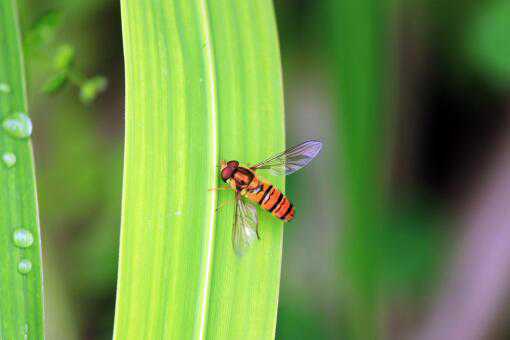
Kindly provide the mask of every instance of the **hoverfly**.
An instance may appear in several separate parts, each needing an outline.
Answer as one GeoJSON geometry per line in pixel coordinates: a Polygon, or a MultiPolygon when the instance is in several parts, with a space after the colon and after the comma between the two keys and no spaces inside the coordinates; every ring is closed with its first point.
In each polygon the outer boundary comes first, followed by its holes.
{"type": "Polygon", "coordinates": [[[222,189],[235,189],[235,210],[232,234],[232,241],[234,250],[238,256],[242,256],[255,240],[260,238],[258,228],[258,219],[256,207],[253,203],[259,204],[264,209],[283,221],[288,222],[294,218],[295,209],[287,197],[283,193],[270,183],[258,177],[255,171],[266,169],[270,170],[274,175],[291,174],[308,165],[320,152],[322,145],[321,141],[309,140],[290,148],[263,161],[251,167],[242,167],[236,159],[226,162],[222,160],[220,173],[222,180],[230,186],[222,189]],[[250,202],[243,201],[243,197],[247,198],[250,202]]]}

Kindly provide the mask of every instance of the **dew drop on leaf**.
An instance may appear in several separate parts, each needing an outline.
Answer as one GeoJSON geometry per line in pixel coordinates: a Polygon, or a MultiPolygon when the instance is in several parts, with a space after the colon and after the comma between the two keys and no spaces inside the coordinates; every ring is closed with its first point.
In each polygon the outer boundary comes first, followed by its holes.
{"type": "Polygon", "coordinates": [[[33,234],[29,231],[25,229],[18,229],[14,231],[13,238],[14,244],[18,247],[23,248],[27,248],[31,246],[33,244],[34,240],[33,234]]]}
{"type": "Polygon", "coordinates": [[[32,267],[32,263],[31,261],[27,259],[22,259],[18,264],[18,272],[20,272],[22,274],[27,274],[31,271],[32,267]]]}
{"type": "Polygon", "coordinates": [[[24,340],[28,340],[29,331],[29,327],[28,324],[25,324],[24,327],[24,340]]]}
{"type": "Polygon", "coordinates": [[[15,165],[16,161],[16,157],[13,153],[9,152],[7,152],[2,155],[2,160],[6,167],[9,168],[13,167],[15,165]]]}
{"type": "Polygon", "coordinates": [[[2,125],[3,129],[12,137],[20,139],[27,138],[31,136],[32,132],[32,123],[30,119],[26,114],[19,112],[12,114],[8,116],[3,120],[2,125]]]}
{"type": "Polygon", "coordinates": [[[10,93],[11,89],[9,85],[5,83],[0,83],[0,92],[3,93],[10,93]]]}

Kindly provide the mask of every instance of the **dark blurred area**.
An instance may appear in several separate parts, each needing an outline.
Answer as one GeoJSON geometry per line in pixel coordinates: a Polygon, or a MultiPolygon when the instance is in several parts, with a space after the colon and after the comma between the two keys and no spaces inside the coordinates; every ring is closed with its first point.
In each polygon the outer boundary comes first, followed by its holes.
{"type": "MultiPolygon", "coordinates": [[[[292,145],[308,138],[321,138],[326,146],[318,161],[301,173],[287,179],[287,192],[297,208],[297,219],[285,229],[277,339],[361,339],[375,336],[380,339],[510,339],[510,316],[507,311],[510,289],[510,134],[508,123],[510,76],[510,2],[503,0],[477,1],[384,1],[326,0],[276,0],[275,7],[279,28],[286,99],[287,145],[292,145]],[[377,215],[372,219],[355,219],[364,213],[377,215]]],[[[64,18],[55,38],[55,44],[68,43],[76,48],[76,67],[86,75],[103,74],[108,80],[108,88],[90,106],[79,102],[79,90],[70,85],[51,97],[40,91],[50,72],[46,61],[35,57],[26,58],[31,112],[37,128],[34,139],[44,249],[47,339],[108,339],[112,337],[122,174],[123,110],[124,105],[122,43],[119,2],[94,0],[88,1],[27,0],[19,2],[22,27],[24,32],[47,10],[59,10],[64,18]]]]}

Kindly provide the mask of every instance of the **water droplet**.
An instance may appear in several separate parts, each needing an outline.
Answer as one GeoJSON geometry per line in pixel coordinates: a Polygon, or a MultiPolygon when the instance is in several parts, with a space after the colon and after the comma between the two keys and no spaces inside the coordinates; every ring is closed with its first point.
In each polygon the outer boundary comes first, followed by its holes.
{"type": "Polygon", "coordinates": [[[27,274],[31,271],[32,267],[32,263],[31,261],[27,259],[22,259],[18,264],[18,271],[22,274],[27,274]]]}
{"type": "Polygon", "coordinates": [[[28,340],[29,328],[28,324],[25,324],[24,327],[23,331],[24,335],[24,340],[28,340]]]}
{"type": "Polygon", "coordinates": [[[5,93],[10,93],[11,89],[9,85],[5,83],[0,83],[0,92],[5,93]]]}
{"type": "Polygon", "coordinates": [[[9,152],[7,152],[2,155],[2,160],[7,167],[10,168],[14,166],[16,162],[16,157],[13,153],[9,152]]]}
{"type": "Polygon", "coordinates": [[[34,238],[31,232],[25,229],[18,229],[14,232],[13,236],[13,240],[16,246],[22,248],[26,248],[30,247],[33,243],[34,242],[34,238]]]}
{"type": "Polygon", "coordinates": [[[32,123],[30,119],[26,114],[19,112],[10,115],[6,117],[3,121],[2,125],[6,132],[11,136],[15,138],[28,138],[32,133],[32,123]]]}

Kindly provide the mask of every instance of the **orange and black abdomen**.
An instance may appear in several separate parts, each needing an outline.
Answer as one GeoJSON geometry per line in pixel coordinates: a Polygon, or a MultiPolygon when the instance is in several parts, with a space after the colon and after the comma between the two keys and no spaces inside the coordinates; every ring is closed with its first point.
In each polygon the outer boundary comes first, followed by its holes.
{"type": "Polygon", "coordinates": [[[249,186],[247,194],[246,193],[247,198],[256,203],[260,204],[262,208],[271,213],[278,218],[287,222],[291,221],[294,217],[295,210],[292,204],[284,194],[270,183],[264,182],[255,177],[249,186]]]}

